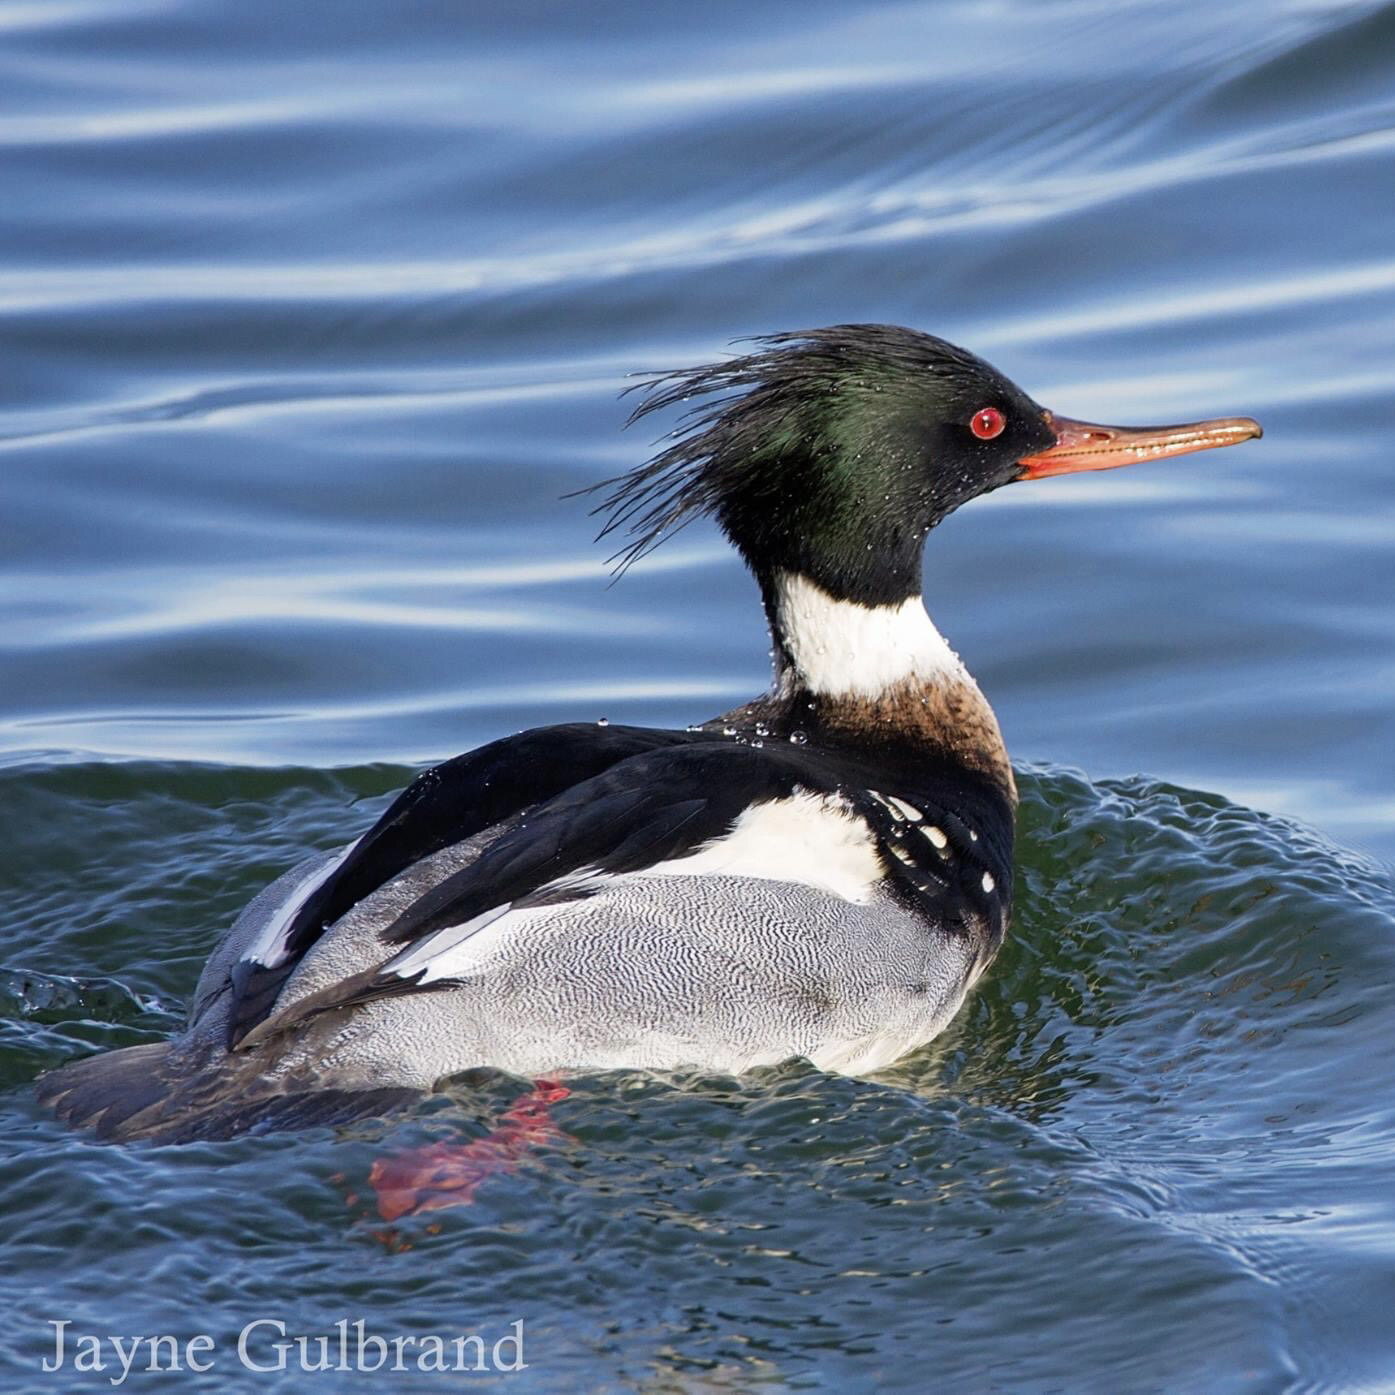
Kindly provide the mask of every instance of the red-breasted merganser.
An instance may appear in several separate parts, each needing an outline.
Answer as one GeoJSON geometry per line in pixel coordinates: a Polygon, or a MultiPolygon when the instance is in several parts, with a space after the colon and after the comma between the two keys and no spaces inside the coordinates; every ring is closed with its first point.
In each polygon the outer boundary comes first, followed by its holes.
{"type": "Polygon", "coordinates": [[[1057,418],[984,361],[940,339],[892,325],[844,325],[763,340],[757,352],[652,379],[637,416],[700,399],[661,455],[606,485],[607,532],[627,528],[626,566],[691,516],[712,514],[756,576],[774,641],[775,679],[769,694],[688,731],[582,724],[536,729],[492,743],[424,772],[352,846],[293,868],[249,904],[202,972],[184,1036],[81,1060],[45,1076],[39,1091],[61,1116],[110,1138],[223,1136],[250,1128],[336,1121],[380,1111],[470,1067],[488,1065],[539,1078],[620,1067],[736,1071],[801,1055],[829,1071],[871,1072],[930,1040],[948,1023],[1003,941],[1010,913],[1015,785],[996,719],[978,687],[932,623],[921,600],[921,545],[939,520],[970,499],[1016,481],[1114,467],[1236,443],[1262,434],[1248,417],[1133,430],[1057,418]]]}

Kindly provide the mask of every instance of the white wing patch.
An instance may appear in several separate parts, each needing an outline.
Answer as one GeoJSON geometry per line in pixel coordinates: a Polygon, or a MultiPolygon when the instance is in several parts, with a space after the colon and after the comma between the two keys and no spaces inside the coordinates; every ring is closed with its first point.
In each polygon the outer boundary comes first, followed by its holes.
{"type": "Polygon", "coordinates": [[[475,968],[485,944],[476,940],[469,945],[466,953],[452,955],[482,931],[504,918],[512,907],[512,901],[503,903],[456,926],[449,926],[435,932],[418,944],[411,946],[384,965],[384,969],[400,977],[408,977],[423,970],[422,983],[428,983],[442,978],[458,976],[469,968],[475,968]]]}
{"type": "Polygon", "coordinates": [[[804,884],[856,903],[865,903],[884,874],[870,829],[841,799],[797,790],[790,798],[753,805],[739,816],[728,835],[710,842],[691,855],[654,865],[638,875],[684,876],[727,875],[804,884]]]}
{"type": "Polygon", "coordinates": [[[313,869],[295,882],[285,899],[273,913],[256,937],[241,953],[239,961],[253,963],[269,968],[275,968],[286,962],[288,955],[286,936],[290,922],[308,898],[318,890],[345,861],[357,845],[356,839],[327,863],[313,869]]]}

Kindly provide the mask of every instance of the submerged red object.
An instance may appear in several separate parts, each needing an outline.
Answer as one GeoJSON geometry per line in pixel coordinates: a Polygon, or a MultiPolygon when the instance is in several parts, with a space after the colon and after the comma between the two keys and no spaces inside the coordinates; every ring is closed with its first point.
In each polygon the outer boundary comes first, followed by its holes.
{"type": "Polygon", "coordinates": [[[531,1148],[568,1140],[570,1136],[558,1128],[548,1112],[551,1105],[567,1097],[570,1091],[555,1081],[538,1080],[530,1091],[508,1107],[497,1126],[485,1137],[461,1143],[444,1140],[377,1159],[371,1167],[369,1180],[375,1191],[379,1215],[388,1222],[424,1212],[472,1203],[477,1187],[493,1175],[514,1172],[531,1148]]]}

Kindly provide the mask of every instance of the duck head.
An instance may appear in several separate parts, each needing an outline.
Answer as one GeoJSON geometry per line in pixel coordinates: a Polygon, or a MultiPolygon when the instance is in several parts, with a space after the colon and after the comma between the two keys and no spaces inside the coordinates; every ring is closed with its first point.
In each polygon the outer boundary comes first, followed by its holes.
{"type": "Polygon", "coordinates": [[[767,592],[779,576],[801,576],[835,599],[874,608],[920,595],[922,546],[929,531],[963,503],[1008,484],[1086,470],[1100,470],[1233,444],[1262,434],[1257,421],[1231,418],[1161,427],[1126,428],[1076,421],[1050,412],[985,360],[940,338],[893,325],[857,324],[769,336],[757,351],[711,365],[652,376],[631,421],[684,402],[693,402],[669,445],[643,467],[597,487],[610,490],[599,507],[611,515],[601,536],[626,528],[632,539],[616,557],[623,569],[694,515],[713,514],[767,592]]]}

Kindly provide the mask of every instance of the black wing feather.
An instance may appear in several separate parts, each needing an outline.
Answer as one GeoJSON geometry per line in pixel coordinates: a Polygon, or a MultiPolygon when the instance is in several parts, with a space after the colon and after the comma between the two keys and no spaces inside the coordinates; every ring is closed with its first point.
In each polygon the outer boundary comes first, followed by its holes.
{"type": "Polygon", "coordinates": [[[234,1045],[270,1013],[281,988],[326,928],[413,863],[471,837],[633,755],[693,739],[690,733],[657,729],[575,723],[531,730],[478,748],[423,772],[399,795],[338,868],[306,900],[285,929],[282,961],[273,967],[245,959],[232,967],[229,1045],[234,1045]]]}
{"type": "MultiPolygon", "coordinates": [[[[797,786],[818,790],[822,782],[793,754],[713,741],[710,735],[701,743],[635,756],[559,795],[483,851],[480,857],[410,905],[382,935],[386,941],[410,946],[449,926],[459,925],[506,903],[542,904],[566,895],[557,881],[584,870],[615,874],[639,870],[690,851],[725,833],[749,805],[790,795],[797,786]]],[[[452,979],[421,980],[426,970],[397,974],[388,963],[380,969],[369,970],[309,996],[261,1024],[244,1045],[298,1027],[306,1018],[395,996],[454,987],[452,979]]],[[[588,894],[579,885],[572,896],[588,894]]]]}
{"type": "Polygon", "coordinates": [[[421,774],[399,796],[330,879],[311,896],[290,924],[288,948],[295,958],[334,921],[413,863],[489,828],[532,804],[539,803],[631,756],[688,738],[688,733],[644,728],[569,724],[522,732],[456,757],[421,774]]]}
{"type": "Polygon", "coordinates": [[[789,794],[799,777],[788,762],[770,759],[762,750],[712,741],[633,757],[574,787],[532,812],[524,824],[503,835],[473,862],[408,906],[382,936],[393,945],[415,942],[448,925],[460,924],[507,902],[515,903],[559,879],[587,870],[613,874],[635,871],[683,854],[727,832],[741,812],[751,804],[789,794]]]}

